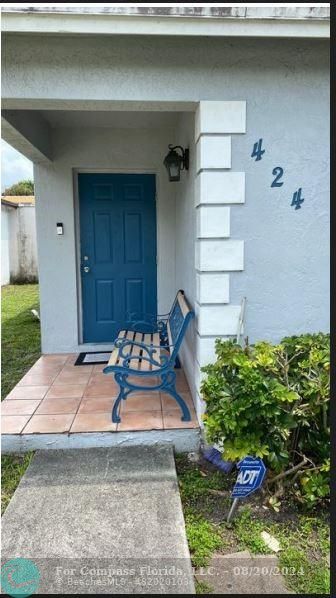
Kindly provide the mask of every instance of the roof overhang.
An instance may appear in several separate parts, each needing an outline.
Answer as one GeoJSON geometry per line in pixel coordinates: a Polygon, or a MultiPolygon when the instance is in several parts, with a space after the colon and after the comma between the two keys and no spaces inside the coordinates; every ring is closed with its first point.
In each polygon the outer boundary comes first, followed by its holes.
{"type": "Polygon", "coordinates": [[[9,201],[2,198],[1,199],[1,205],[12,208],[17,209],[18,207],[18,205],[14,203],[9,201]]]}
{"type": "Polygon", "coordinates": [[[7,4],[2,9],[2,31],[6,33],[24,34],[97,35],[205,36],[230,37],[319,38],[330,38],[330,26],[328,4],[323,3],[313,7],[291,5],[279,7],[273,5],[249,6],[210,5],[198,6],[186,4],[180,7],[167,4],[159,4],[151,6],[108,6],[84,4],[80,6],[31,6],[23,4],[7,4]]]}

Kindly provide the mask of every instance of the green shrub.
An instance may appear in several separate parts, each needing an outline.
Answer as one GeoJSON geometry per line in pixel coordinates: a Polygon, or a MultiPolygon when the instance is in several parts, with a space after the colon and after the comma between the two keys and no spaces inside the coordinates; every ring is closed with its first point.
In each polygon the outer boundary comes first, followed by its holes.
{"type": "Polygon", "coordinates": [[[14,184],[8,188],[6,188],[3,194],[5,196],[27,196],[34,195],[34,183],[32,180],[28,179],[27,180],[23,180],[18,182],[14,184]]]}
{"type": "Polygon", "coordinates": [[[308,506],[313,506],[329,497],[329,453],[330,449],[329,428],[329,397],[330,393],[329,370],[329,335],[318,333],[284,338],[278,346],[263,341],[243,348],[232,341],[216,341],[216,362],[203,368],[207,375],[202,384],[202,394],[207,406],[204,419],[208,441],[225,445],[225,459],[235,461],[248,455],[262,457],[269,470],[268,489],[279,497],[289,485],[297,500],[308,506]]]}

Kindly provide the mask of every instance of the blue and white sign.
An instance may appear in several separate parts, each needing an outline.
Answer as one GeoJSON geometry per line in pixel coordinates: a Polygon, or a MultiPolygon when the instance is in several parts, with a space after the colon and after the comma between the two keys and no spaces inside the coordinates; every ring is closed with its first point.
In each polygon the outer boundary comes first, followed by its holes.
{"type": "Polygon", "coordinates": [[[243,498],[249,495],[261,487],[266,472],[266,468],[261,458],[255,458],[247,456],[236,465],[239,470],[239,472],[236,483],[231,494],[232,498],[243,498]]]}

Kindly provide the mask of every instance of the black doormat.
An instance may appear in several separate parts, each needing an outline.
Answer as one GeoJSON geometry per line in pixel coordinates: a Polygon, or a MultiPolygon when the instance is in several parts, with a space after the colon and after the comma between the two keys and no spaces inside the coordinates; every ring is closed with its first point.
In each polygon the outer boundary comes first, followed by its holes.
{"type": "Polygon", "coordinates": [[[111,356],[111,352],[84,352],[80,353],[74,365],[76,366],[79,365],[107,364],[111,356]]]}

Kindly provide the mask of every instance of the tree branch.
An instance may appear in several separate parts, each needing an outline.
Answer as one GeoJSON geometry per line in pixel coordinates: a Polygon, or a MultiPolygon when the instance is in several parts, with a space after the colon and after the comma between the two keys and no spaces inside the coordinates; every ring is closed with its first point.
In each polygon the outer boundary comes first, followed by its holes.
{"type": "Polygon", "coordinates": [[[300,463],[288,470],[276,476],[270,480],[269,479],[269,484],[272,484],[288,476],[297,471],[302,467],[308,462],[306,458],[304,458],[300,463]]]}

